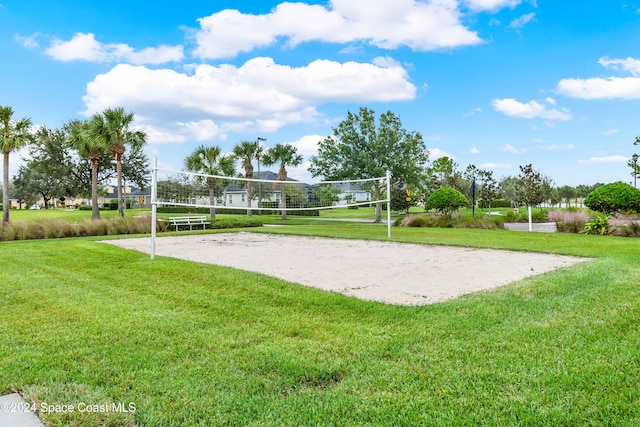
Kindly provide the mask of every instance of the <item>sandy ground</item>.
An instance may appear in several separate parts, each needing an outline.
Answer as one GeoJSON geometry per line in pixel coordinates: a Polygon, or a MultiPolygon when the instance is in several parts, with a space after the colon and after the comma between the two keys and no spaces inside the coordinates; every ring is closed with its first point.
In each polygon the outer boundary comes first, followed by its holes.
{"type": "MultiPolygon", "coordinates": [[[[403,305],[423,305],[455,298],[461,295],[502,286],[529,276],[588,260],[584,258],[545,254],[372,241],[291,236],[241,232],[218,234],[158,237],[156,241],[156,255],[227,266],[262,273],[289,281],[364,299],[403,305]]],[[[150,237],[104,241],[121,247],[150,253],[150,237]]]]}

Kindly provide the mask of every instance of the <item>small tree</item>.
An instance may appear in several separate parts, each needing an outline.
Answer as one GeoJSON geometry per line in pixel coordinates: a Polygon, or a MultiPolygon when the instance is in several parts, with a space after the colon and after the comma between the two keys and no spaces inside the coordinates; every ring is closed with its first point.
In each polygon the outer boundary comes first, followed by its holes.
{"type": "MultiPolygon", "coordinates": [[[[537,171],[533,169],[532,164],[524,166],[520,166],[521,173],[518,178],[515,184],[516,196],[518,202],[524,204],[527,208],[529,227],[529,231],[532,231],[532,220],[531,207],[541,204],[545,199],[544,191],[545,183],[544,177],[537,171]]],[[[546,187],[551,187],[547,183],[546,187]]]]}
{"type": "Polygon", "coordinates": [[[533,169],[532,164],[524,166],[520,166],[521,173],[519,174],[515,183],[516,200],[520,203],[526,206],[536,206],[540,204],[544,201],[543,186],[543,180],[541,174],[533,169]]]}
{"type": "Polygon", "coordinates": [[[499,192],[499,187],[497,181],[493,177],[493,172],[491,171],[480,170],[479,174],[481,182],[479,194],[481,201],[483,207],[487,207],[490,209],[494,200],[498,198],[499,192]]]}
{"type": "Polygon", "coordinates": [[[206,179],[200,175],[197,180],[206,182],[209,192],[210,214],[211,220],[215,220],[216,211],[215,206],[216,187],[219,183],[216,176],[233,176],[235,172],[234,158],[222,154],[220,147],[216,146],[207,147],[202,145],[194,150],[185,160],[186,169],[190,171],[207,175],[206,179]]]}
{"type": "Polygon", "coordinates": [[[499,191],[503,198],[509,201],[511,207],[518,207],[516,185],[518,178],[512,176],[508,176],[502,178],[499,184],[499,191]]]}
{"type": "Polygon", "coordinates": [[[451,187],[442,187],[431,194],[426,203],[426,209],[433,209],[444,214],[450,219],[452,214],[460,208],[468,205],[468,200],[461,192],[451,187]]]}
{"type": "Polygon", "coordinates": [[[622,182],[616,182],[599,187],[589,194],[584,200],[584,204],[592,210],[604,213],[608,215],[615,212],[640,211],[640,191],[632,186],[622,182]]]}
{"type": "MultiPolygon", "coordinates": [[[[340,199],[340,195],[343,191],[338,188],[330,186],[326,186],[316,190],[315,195],[319,201],[320,205],[324,207],[333,205],[334,202],[338,202],[340,199]]],[[[350,193],[349,196],[353,196],[350,193]]]]}
{"type": "Polygon", "coordinates": [[[413,198],[413,194],[409,191],[411,190],[394,187],[391,190],[391,199],[390,201],[391,209],[398,212],[404,211],[404,212],[408,213],[410,207],[414,205],[413,198]]]}
{"type": "MultiPolygon", "coordinates": [[[[279,164],[278,181],[286,182],[287,176],[287,167],[291,166],[295,167],[302,163],[303,157],[297,153],[297,148],[289,144],[276,144],[276,145],[268,149],[263,158],[264,164],[268,166],[276,164],[279,164]]],[[[287,218],[286,208],[287,204],[287,195],[286,197],[287,186],[282,183],[279,184],[281,190],[280,207],[282,209],[281,214],[283,220],[287,218]]]]}

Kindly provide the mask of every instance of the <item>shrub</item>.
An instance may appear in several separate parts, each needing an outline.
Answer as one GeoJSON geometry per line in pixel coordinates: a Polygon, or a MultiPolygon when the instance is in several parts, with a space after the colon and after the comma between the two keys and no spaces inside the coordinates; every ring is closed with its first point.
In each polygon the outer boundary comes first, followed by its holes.
{"type": "Polygon", "coordinates": [[[484,229],[504,229],[504,218],[500,217],[486,216],[477,216],[473,217],[466,216],[455,219],[451,225],[454,228],[461,228],[484,229]]]}
{"type": "Polygon", "coordinates": [[[259,227],[263,225],[263,223],[261,219],[254,217],[240,217],[238,218],[230,218],[218,219],[212,222],[210,228],[215,229],[240,228],[247,227],[259,227]]]}
{"type": "Polygon", "coordinates": [[[440,215],[427,214],[425,215],[409,215],[396,221],[396,225],[400,226],[413,227],[423,227],[444,228],[449,226],[450,220],[446,216],[440,215]]]}
{"type": "Polygon", "coordinates": [[[590,221],[586,223],[581,233],[588,234],[597,234],[604,235],[609,233],[609,226],[608,222],[609,216],[601,213],[597,213],[590,221]]]}
{"type": "Polygon", "coordinates": [[[621,182],[616,182],[599,187],[590,193],[584,200],[584,204],[592,210],[606,214],[610,214],[616,212],[640,212],[640,191],[628,184],[621,182]]]}
{"type": "Polygon", "coordinates": [[[473,217],[463,216],[453,219],[451,219],[443,215],[409,215],[396,221],[393,225],[408,227],[422,227],[445,228],[471,228],[494,229],[504,229],[504,220],[501,218],[497,218],[486,216],[479,216],[473,217]]]}
{"type": "Polygon", "coordinates": [[[570,210],[552,210],[547,213],[547,219],[556,223],[556,228],[558,232],[573,233],[578,233],[582,231],[588,220],[587,212],[583,210],[572,209],[570,210]]]}
{"type": "Polygon", "coordinates": [[[610,234],[617,236],[628,237],[640,237],[640,223],[638,220],[638,214],[630,215],[623,215],[618,213],[613,215],[609,219],[609,228],[610,234]]]}
{"type": "Polygon", "coordinates": [[[640,237],[640,223],[636,222],[631,222],[629,223],[616,226],[610,228],[610,233],[613,235],[623,237],[640,237]]]}
{"type": "Polygon", "coordinates": [[[442,187],[432,193],[427,200],[425,207],[427,209],[433,209],[444,214],[449,218],[451,218],[451,214],[456,211],[461,207],[468,206],[468,200],[461,192],[451,187],[442,187]]]}

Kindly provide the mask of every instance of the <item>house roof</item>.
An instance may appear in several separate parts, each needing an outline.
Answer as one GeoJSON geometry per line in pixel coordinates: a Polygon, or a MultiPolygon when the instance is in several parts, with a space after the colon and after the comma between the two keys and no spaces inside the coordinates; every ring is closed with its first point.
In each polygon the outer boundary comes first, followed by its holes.
{"type": "MultiPolygon", "coordinates": [[[[138,187],[127,186],[130,190],[130,192],[125,192],[125,197],[133,197],[146,196],[150,198],[151,192],[150,188],[142,189],[136,188],[138,187]]],[[[114,199],[118,197],[118,190],[117,186],[113,185],[109,185],[112,191],[107,197],[110,198],[114,198],[114,199]]]]}
{"type": "MultiPolygon", "coordinates": [[[[253,179],[261,179],[263,180],[278,181],[278,174],[271,171],[261,171],[258,173],[254,173],[253,179]]],[[[226,189],[227,192],[244,192],[245,188],[240,186],[237,182],[233,182],[227,186],[226,189]]],[[[296,180],[291,178],[287,178],[286,181],[289,182],[299,182],[296,180]]]]}

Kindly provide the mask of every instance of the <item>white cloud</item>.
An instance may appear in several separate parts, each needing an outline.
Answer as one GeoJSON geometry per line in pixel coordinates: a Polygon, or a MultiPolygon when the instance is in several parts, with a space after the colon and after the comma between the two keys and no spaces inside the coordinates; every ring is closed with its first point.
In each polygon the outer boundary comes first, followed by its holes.
{"type": "Polygon", "coordinates": [[[311,162],[307,160],[302,162],[299,166],[293,167],[287,167],[287,174],[288,178],[289,178],[304,182],[316,182],[322,179],[319,177],[313,178],[309,170],[310,165],[311,167],[311,162]]]}
{"type": "Polygon", "coordinates": [[[550,97],[547,97],[545,100],[545,102],[552,105],[556,105],[557,103],[555,99],[550,97]]]}
{"type": "Polygon", "coordinates": [[[42,34],[38,33],[36,33],[31,36],[26,36],[28,37],[17,35],[13,38],[23,46],[27,48],[35,48],[39,46],[39,44],[37,38],[42,34]]]}
{"type": "Polygon", "coordinates": [[[630,72],[632,75],[636,76],[640,75],[640,59],[636,59],[629,57],[625,59],[610,59],[607,57],[603,57],[598,60],[599,64],[607,68],[613,69],[613,70],[630,72]]]}
{"type": "Polygon", "coordinates": [[[611,59],[604,57],[599,59],[599,64],[607,68],[631,73],[633,77],[622,77],[590,78],[585,79],[575,78],[567,78],[560,80],[556,89],[558,93],[569,97],[588,100],[595,99],[640,99],[640,60],[631,58],[621,59],[611,59]]]}
{"type": "Polygon", "coordinates": [[[571,150],[575,149],[575,145],[573,144],[569,144],[562,146],[553,144],[551,145],[543,145],[538,148],[549,151],[567,150],[571,150]]]}
{"type": "Polygon", "coordinates": [[[302,137],[295,141],[289,141],[287,142],[296,148],[298,153],[307,158],[311,156],[317,155],[318,149],[318,143],[327,137],[316,134],[313,135],[307,135],[302,137]]]}
{"type": "Polygon", "coordinates": [[[527,103],[522,103],[512,98],[506,98],[504,99],[495,99],[492,103],[496,111],[500,112],[508,116],[530,119],[539,118],[551,120],[569,121],[572,117],[568,110],[564,109],[560,110],[556,109],[548,109],[543,105],[533,100],[527,103]]]}
{"type": "Polygon", "coordinates": [[[479,149],[475,147],[473,147],[469,152],[472,154],[477,154],[479,153],[479,149]]]}
{"type": "Polygon", "coordinates": [[[629,159],[627,157],[619,155],[613,155],[615,156],[592,157],[586,160],[578,160],[579,163],[588,164],[592,164],[615,163],[627,163],[629,159]]]}
{"type": "Polygon", "coordinates": [[[203,59],[211,59],[235,57],[238,53],[271,46],[283,40],[292,47],[305,42],[316,41],[345,44],[352,43],[363,43],[386,49],[395,49],[401,46],[406,46],[416,51],[425,51],[477,44],[482,42],[476,32],[468,29],[462,24],[457,2],[452,0],[433,0],[429,1],[403,0],[332,0],[328,6],[289,2],[281,3],[269,13],[260,15],[244,14],[236,10],[224,10],[199,19],[200,28],[192,32],[197,47],[192,54],[203,59]]]}
{"type": "Polygon", "coordinates": [[[532,21],[535,21],[535,13],[530,13],[522,15],[521,16],[515,19],[510,22],[509,27],[517,29],[522,28],[527,24],[532,21]]]}
{"type": "Polygon", "coordinates": [[[512,167],[512,165],[508,163],[486,163],[479,165],[479,168],[484,169],[508,169],[512,167]]]}
{"type": "Polygon", "coordinates": [[[465,117],[468,117],[480,112],[482,112],[482,109],[479,107],[477,107],[472,110],[462,115],[465,117]]]}
{"type": "Polygon", "coordinates": [[[431,160],[435,160],[439,158],[446,157],[455,160],[455,157],[451,154],[444,151],[439,148],[435,147],[437,148],[429,148],[429,159],[431,160]]]}
{"type": "Polygon", "coordinates": [[[315,61],[304,67],[293,67],[275,64],[271,58],[260,57],[252,59],[239,67],[228,64],[217,66],[200,64],[191,75],[167,69],[153,70],[146,67],[120,64],[88,83],[86,94],[83,98],[87,108],[81,113],[89,115],[117,105],[135,111],[140,124],[155,129],[149,136],[150,142],[180,142],[186,139],[225,139],[228,132],[258,131],[272,132],[289,123],[309,122],[317,118],[316,106],[330,102],[361,103],[412,100],[415,96],[416,88],[408,80],[407,72],[391,59],[380,60],[387,66],[351,62],[341,63],[324,60],[315,61]]]}
{"type": "Polygon", "coordinates": [[[608,136],[613,135],[617,133],[618,133],[618,129],[613,128],[611,129],[606,131],[602,133],[603,135],[608,136]]]}
{"type": "Polygon", "coordinates": [[[522,154],[526,152],[527,150],[524,148],[518,149],[514,147],[509,144],[508,144],[503,147],[503,149],[504,151],[509,152],[515,154],[522,154]]]}
{"type": "Polygon", "coordinates": [[[619,78],[617,77],[607,77],[609,78],[569,79],[562,79],[557,86],[557,91],[562,94],[569,97],[588,100],[593,99],[611,99],[615,98],[630,99],[640,99],[640,78],[632,77],[619,78]]]}
{"type": "Polygon", "coordinates": [[[183,60],[184,55],[182,46],[171,46],[161,45],[156,48],[148,47],[138,51],[128,45],[120,43],[103,44],[97,41],[92,33],[77,33],[68,41],[54,39],[44,53],[59,61],[70,61],[79,60],[93,62],[125,62],[136,65],[149,64],[159,64],[183,60]]]}
{"type": "Polygon", "coordinates": [[[465,0],[464,3],[471,9],[477,11],[495,11],[503,8],[508,7],[512,8],[520,4],[523,0],[465,0]]]}

